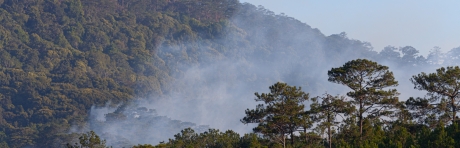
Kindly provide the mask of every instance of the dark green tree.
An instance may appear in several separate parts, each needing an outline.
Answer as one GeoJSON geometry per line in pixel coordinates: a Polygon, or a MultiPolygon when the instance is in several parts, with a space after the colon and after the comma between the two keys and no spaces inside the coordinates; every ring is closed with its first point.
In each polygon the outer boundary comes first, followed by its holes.
{"type": "Polygon", "coordinates": [[[9,148],[9,147],[6,141],[7,140],[7,136],[1,131],[0,132],[0,147],[5,148],[9,148]]]}
{"type": "Polygon", "coordinates": [[[250,134],[245,134],[245,135],[241,137],[240,144],[241,147],[256,148],[263,148],[262,144],[259,142],[263,140],[256,134],[254,133],[248,133],[250,134]]]}
{"type": "Polygon", "coordinates": [[[94,131],[90,131],[90,132],[83,134],[79,139],[79,143],[75,143],[74,145],[69,144],[68,142],[67,147],[68,148],[106,148],[106,147],[108,148],[105,143],[106,143],[106,141],[101,139],[94,131]]]}
{"type": "Polygon", "coordinates": [[[393,107],[398,101],[397,95],[399,95],[396,89],[392,89],[384,90],[384,88],[397,86],[398,84],[394,77],[392,72],[388,70],[388,67],[366,59],[357,59],[345,63],[342,67],[334,68],[328,71],[328,81],[348,86],[352,90],[346,94],[354,99],[349,101],[359,109],[355,113],[358,118],[358,123],[360,130],[361,140],[363,133],[363,123],[364,119],[374,119],[381,116],[391,114],[393,107]]]}
{"type": "Polygon", "coordinates": [[[434,105],[436,106],[443,105],[443,103],[439,103],[439,100],[443,100],[442,97],[446,97],[444,101],[446,101],[446,107],[450,109],[450,113],[447,114],[450,118],[453,123],[457,119],[456,113],[458,112],[457,106],[458,108],[460,101],[459,95],[460,87],[460,68],[457,66],[454,67],[445,67],[447,68],[442,67],[436,70],[436,73],[427,74],[423,72],[417,75],[414,75],[410,80],[414,85],[414,89],[423,90],[428,91],[428,94],[431,98],[425,100],[426,104],[424,105],[434,105]],[[428,102],[432,104],[427,104],[428,102]]]}
{"type": "Polygon", "coordinates": [[[427,147],[446,148],[452,148],[456,147],[455,143],[458,139],[453,140],[455,139],[448,134],[448,132],[442,123],[439,123],[436,128],[433,130],[426,128],[422,128],[418,135],[417,140],[418,138],[418,144],[422,147],[427,147]]]}
{"type": "MultiPolygon", "coordinates": [[[[194,130],[190,128],[186,128],[179,133],[174,135],[175,139],[170,139],[168,143],[159,142],[161,143],[155,147],[204,147],[211,148],[234,147],[241,147],[241,141],[245,140],[241,139],[239,134],[233,131],[229,130],[225,132],[221,132],[216,129],[209,129],[208,131],[198,134],[194,130]]],[[[143,148],[140,144],[138,148],[143,148]]]]}
{"type": "Polygon", "coordinates": [[[172,147],[184,147],[188,146],[195,147],[200,147],[202,143],[198,141],[199,137],[199,136],[194,130],[190,128],[186,128],[186,129],[180,131],[182,132],[175,135],[174,134],[175,139],[170,139],[169,142],[170,143],[172,147]]]}
{"type": "Polygon", "coordinates": [[[245,112],[246,116],[240,121],[245,124],[252,123],[258,123],[258,126],[253,129],[255,133],[260,133],[274,141],[281,143],[285,146],[286,142],[285,141],[287,135],[290,135],[291,145],[295,144],[294,143],[294,134],[298,129],[304,125],[304,121],[302,117],[305,115],[305,107],[302,103],[307,100],[309,100],[309,95],[302,91],[300,87],[290,86],[285,83],[279,82],[269,87],[271,93],[264,93],[260,94],[256,92],[256,101],[262,101],[265,103],[257,105],[256,109],[249,110],[248,108],[245,112]]]}
{"type": "Polygon", "coordinates": [[[428,126],[432,129],[434,129],[440,123],[446,123],[452,120],[451,115],[448,115],[452,112],[451,111],[449,107],[448,99],[443,98],[439,99],[433,98],[421,98],[419,97],[415,98],[411,97],[404,103],[411,112],[410,113],[411,118],[416,119],[416,120],[419,124],[423,124],[428,126]]]}
{"type": "Polygon", "coordinates": [[[340,122],[336,122],[337,116],[341,116],[343,121],[345,115],[351,114],[354,110],[354,106],[349,102],[345,100],[345,97],[341,96],[333,96],[329,94],[325,94],[321,97],[318,99],[322,99],[320,104],[317,100],[318,98],[313,98],[313,102],[310,106],[310,111],[308,111],[309,113],[314,114],[314,119],[320,123],[316,126],[322,131],[327,130],[327,133],[325,133],[329,136],[327,137],[328,143],[330,148],[332,148],[332,136],[333,132],[334,132],[332,128],[333,126],[337,126],[340,122]]]}
{"type": "Polygon", "coordinates": [[[138,144],[137,146],[133,146],[132,148],[156,148],[157,147],[159,148],[168,147],[164,144],[160,144],[156,146],[152,146],[151,144],[146,144],[142,145],[138,144]]]}

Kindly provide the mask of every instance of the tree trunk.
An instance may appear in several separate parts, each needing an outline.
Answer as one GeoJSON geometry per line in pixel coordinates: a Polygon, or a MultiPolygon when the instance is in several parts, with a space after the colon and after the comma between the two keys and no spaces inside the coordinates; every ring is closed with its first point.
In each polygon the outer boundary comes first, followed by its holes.
{"type": "Polygon", "coordinates": [[[359,114],[359,120],[360,124],[359,122],[360,128],[360,141],[362,141],[363,126],[363,115],[362,110],[363,106],[362,99],[360,99],[360,103],[359,114]]]}
{"type": "Polygon", "coordinates": [[[328,124],[328,136],[329,144],[329,148],[332,148],[332,144],[331,133],[331,123],[330,119],[331,119],[330,115],[330,111],[328,109],[327,118],[328,122],[327,120],[328,124]]]}
{"type": "Polygon", "coordinates": [[[284,133],[283,136],[283,148],[287,147],[285,145],[286,141],[285,140],[286,138],[284,137],[286,137],[284,133]]]}
{"type": "Polygon", "coordinates": [[[307,142],[308,138],[306,130],[307,129],[305,125],[304,129],[305,137],[305,142],[307,142]]]}
{"type": "Polygon", "coordinates": [[[452,120],[452,124],[453,124],[457,121],[455,121],[456,117],[456,108],[454,100],[455,102],[455,96],[453,97],[451,97],[452,112],[453,112],[452,120]]]}
{"type": "Polygon", "coordinates": [[[359,116],[360,128],[360,140],[362,140],[363,126],[363,124],[362,115],[359,116]]]}
{"type": "Polygon", "coordinates": [[[330,125],[328,129],[329,135],[329,148],[332,148],[332,141],[331,136],[331,132],[330,125]]]}

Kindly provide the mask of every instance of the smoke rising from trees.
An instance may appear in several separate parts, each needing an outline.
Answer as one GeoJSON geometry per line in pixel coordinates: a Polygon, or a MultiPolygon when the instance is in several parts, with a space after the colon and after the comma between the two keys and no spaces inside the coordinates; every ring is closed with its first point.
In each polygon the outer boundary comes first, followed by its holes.
{"type": "MultiPolygon", "coordinates": [[[[131,144],[146,143],[156,144],[161,141],[166,141],[188,124],[193,127],[209,127],[224,130],[230,129],[242,133],[249,133],[254,125],[244,125],[239,121],[244,115],[244,109],[255,107],[254,92],[268,92],[268,86],[276,82],[285,82],[293,86],[301,86],[303,90],[313,96],[319,96],[324,93],[343,95],[349,90],[345,87],[327,81],[327,71],[332,67],[337,67],[350,60],[361,58],[375,60],[384,65],[388,66],[395,76],[400,85],[396,88],[401,93],[399,101],[403,101],[412,96],[424,97],[425,92],[415,91],[409,80],[411,76],[426,70],[431,70],[440,65],[436,62],[428,63],[427,59],[419,55],[417,50],[409,46],[399,48],[389,46],[379,53],[375,51],[369,43],[347,38],[345,33],[325,36],[318,30],[287,16],[281,15],[276,15],[262,7],[256,7],[249,4],[243,4],[240,9],[230,22],[225,23],[224,32],[219,38],[177,45],[170,45],[163,43],[158,52],[160,58],[165,60],[166,66],[172,71],[171,75],[175,76],[170,91],[161,95],[151,95],[155,97],[141,98],[122,110],[126,117],[122,122],[103,122],[102,127],[97,126],[99,120],[90,120],[91,128],[103,136],[123,137],[128,138],[131,144]],[[149,123],[139,127],[134,120],[146,120],[145,115],[141,115],[137,118],[132,115],[134,110],[140,107],[156,110],[157,115],[151,115],[152,122],[164,122],[162,123],[149,123]],[[173,119],[180,123],[176,128],[168,127],[173,119]],[[119,130],[124,126],[131,126],[130,130],[119,130]],[[130,136],[133,134],[146,136],[130,136]]],[[[110,112],[103,112],[99,109],[92,109],[90,113],[99,116],[110,112]]],[[[433,54],[429,55],[430,60],[441,57],[433,54]]],[[[109,145],[114,142],[108,140],[109,145]]]]}

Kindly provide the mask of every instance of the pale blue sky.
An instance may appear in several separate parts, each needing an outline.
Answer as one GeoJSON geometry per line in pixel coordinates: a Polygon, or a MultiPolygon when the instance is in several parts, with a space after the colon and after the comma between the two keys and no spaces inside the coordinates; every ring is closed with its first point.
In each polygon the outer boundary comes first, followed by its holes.
{"type": "Polygon", "coordinates": [[[366,1],[350,0],[346,1],[319,0],[240,0],[240,2],[247,2],[257,6],[261,5],[277,14],[284,13],[320,30],[325,35],[337,34],[341,32],[346,32],[349,38],[370,42],[376,51],[380,51],[385,46],[390,45],[398,47],[408,45],[412,46],[421,51],[422,55],[426,56],[434,46],[438,46],[445,52],[453,48],[460,46],[460,1],[448,0],[439,1],[419,0],[418,1],[412,0],[370,0],[366,1]]]}

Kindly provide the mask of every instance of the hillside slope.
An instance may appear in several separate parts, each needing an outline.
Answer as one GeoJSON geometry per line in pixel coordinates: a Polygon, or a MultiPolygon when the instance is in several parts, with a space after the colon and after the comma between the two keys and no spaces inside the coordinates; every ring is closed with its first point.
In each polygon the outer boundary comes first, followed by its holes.
{"type": "MultiPolygon", "coordinates": [[[[308,82],[310,86],[309,91],[322,91],[325,86],[320,85],[322,79],[327,76],[321,71],[355,58],[368,58],[384,61],[391,58],[398,58],[401,67],[419,67],[427,63],[425,58],[417,55],[418,51],[395,56],[393,50],[381,53],[376,52],[369,43],[347,38],[345,33],[328,36],[293,18],[282,15],[276,15],[271,11],[245,3],[241,4],[236,0],[100,0],[0,0],[0,142],[11,147],[61,145],[55,141],[65,142],[75,137],[67,132],[72,125],[84,128],[88,112],[92,106],[113,106],[139,98],[152,98],[166,96],[177,93],[194,94],[187,86],[196,84],[184,80],[191,67],[204,67],[211,66],[224,67],[233,62],[240,64],[233,69],[236,73],[225,71],[212,71],[213,75],[209,81],[218,82],[225,81],[248,82],[248,87],[266,87],[274,81],[282,80],[295,85],[308,82]],[[228,63],[223,65],[215,64],[221,62],[228,63]]],[[[214,87],[202,81],[202,87],[214,87]]],[[[240,85],[230,85],[232,90],[240,85]]]]}

